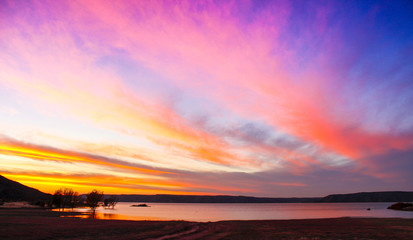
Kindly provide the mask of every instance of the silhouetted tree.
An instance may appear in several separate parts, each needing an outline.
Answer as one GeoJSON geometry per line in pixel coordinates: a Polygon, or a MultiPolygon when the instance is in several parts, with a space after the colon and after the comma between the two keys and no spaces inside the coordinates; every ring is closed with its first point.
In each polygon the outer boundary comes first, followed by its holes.
{"type": "Polygon", "coordinates": [[[72,208],[73,209],[79,203],[80,199],[78,192],[73,191],[73,189],[69,188],[65,188],[63,191],[63,197],[64,207],[67,206],[72,208]]]}
{"type": "Polygon", "coordinates": [[[57,189],[52,197],[52,205],[53,205],[59,209],[59,211],[62,207],[63,201],[63,191],[62,189],[58,189],[58,191],[57,189]]]}
{"type": "Polygon", "coordinates": [[[62,205],[63,211],[66,206],[70,206],[71,204],[72,198],[75,193],[73,190],[74,189],[69,188],[66,188],[62,189],[63,194],[62,199],[62,205]]]}
{"type": "Polygon", "coordinates": [[[63,211],[66,207],[70,207],[73,209],[79,203],[80,199],[79,194],[72,189],[70,188],[61,188],[57,190],[56,190],[53,196],[52,197],[52,204],[63,211]]]}
{"type": "Polygon", "coordinates": [[[99,202],[103,200],[103,196],[104,196],[103,192],[100,192],[96,190],[93,190],[93,191],[88,194],[87,194],[86,198],[86,202],[87,206],[89,206],[92,210],[94,215],[96,207],[98,207],[99,202]]]}
{"type": "Polygon", "coordinates": [[[117,196],[111,195],[113,196],[109,196],[111,197],[105,199],[104,201],[104,205],[105,207],[109,207],[113,209],[114,209],[114,206],[118,203],[119,199],[117,196]]]}
{"type": "Polygon", "coordinates": [[[74,192],[74,194],[73,194],[69,205],[72,209],[73,211],[73,207],[74,208],[81,202],[81,198],[78,193],[79,192],[74,192]]]}

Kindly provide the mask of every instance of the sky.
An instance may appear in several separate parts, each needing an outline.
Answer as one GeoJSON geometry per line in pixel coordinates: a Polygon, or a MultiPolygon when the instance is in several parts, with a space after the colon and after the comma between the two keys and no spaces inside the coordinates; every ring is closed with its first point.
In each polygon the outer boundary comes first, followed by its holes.
{"type": "Polygon", "coordinates": [[[176,1],[0,0],[0,175],[51,194],[61,187],[70,187],[82,194],[97,189],[109,194],[166,194],[241,195],[267,197],[316,197],[330,194],[369,191],[409,191],[413,188],[413,5],[410,1],[176,1]]]}

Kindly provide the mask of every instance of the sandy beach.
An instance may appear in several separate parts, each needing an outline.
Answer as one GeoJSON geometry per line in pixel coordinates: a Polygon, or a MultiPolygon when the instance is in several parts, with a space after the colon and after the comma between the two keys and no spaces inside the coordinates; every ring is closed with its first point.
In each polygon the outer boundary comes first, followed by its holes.
{"type": "Polygon", "coordinates": [[[413,239],[413,219],[369,218],[342,218],[322,219],[288,220],[244,221],[225,221],[204,223],[180,221],[139,221],[105,220],[69,217],[74,214],[70,212],[64,213],[47,211],[42,209],[10,209],[1,208],[0,213],[0,239],[155,239],[159,240],[164,239],[391,239],[413,239]],[[63,213],[66,217],[60,217],[63,213]]]}

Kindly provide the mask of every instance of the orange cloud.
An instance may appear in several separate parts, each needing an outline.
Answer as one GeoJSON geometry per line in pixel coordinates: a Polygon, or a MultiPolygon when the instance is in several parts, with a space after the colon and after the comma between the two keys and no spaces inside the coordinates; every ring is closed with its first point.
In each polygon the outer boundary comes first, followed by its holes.
{"type": "Polygon", "coordinates": [[[19,142],[3,138],[0,138],[0,154],[8,155],[25,157],[37,160],[59,161],[63,162],[76,163],[76,162],[85,163],[96,165],[100,165],[112,168],[117,168],[135,171],[144,173],[149,174],[167,174],[168,172],[161,171],[145,168],[134,166],[130,163],[123,161],[96,156],[68,151],[29,144],[19,142]]]}
{"type": "Polygon", "coordinates": [[[205,194],[217,194],[220,192],[256,192],[252,189],[248,189],[232,187],[212,185],[199,185],[180,181],[172,178],[168,179],[138,178],[124,177],[96,174],[87,175],[65,174],[60,174],[33,172],[28,171],[24,172],[16,172],[0,171],[0,174],[6,177],[48,193],[52,193],[57,189],[61,187],[70,187],[82,193],[89,191],[95,188],[102,189],[107,193],[118,194],[187,194],[194,194],[198,195],[205,194]]]}
{"type": "MultiPolygon", "coordinates": [[[[261,168],[262,161],[236,153],[238,148],[230,144],[222,137],[216,136],[197,126],[178,114],[167,100],[147,94],[144,88],[137,90],[130,87],[145,82],[158,81],[144,75],[127,78],[112,68],[96,64],[102,59],[119,51],[135,64],[165,78],[172,85],[177,85],[175,90],[198,96],[241,118],[259,120],[270,125],[277,131],[288,133],[302,140],[358,161],[367,166],[375,165],[362,159],[365,155],[379,154],[394,149],[402,150],[413,146],[413,137],[398,135],[390,131],[380,133],[369,130],[358,121],[364,109],[346,107],[346,98],[340,98],[339,90],[329,91],[333,81],[338,81],[316,57],[313,65],[321,64],[320,69],[309,64],[303,66],[289,57],[292,49],[286,48],[279,40],[281,32],[289,18],[290,10],[288,4],[280,4],[283,11],[264,11],[248,24],[241,25],[240,19],[233,15],[231,5],[204,4],[200,11],[191,10],[190,2],[183,2],[177,7],[165,2],[118,2],[102,1],[98,2],[70,1],[65,4],[64,11],[56,13],[55,25],[45,23],[40,27],[27,21],[28,13],[16,16],[0,31],[9,50],[1,60],[0,84],[21,94],[17,97],[31,100],[24,103],[46,115],[57,114],[70,119],[144,140],[140,148],[149,149],[146,154],[133,154],[130,150],[123,152],[123,156],[143,158],[149,162],[164,161],[173,166],[175,161],[168,158],[176,154],[197,161],[232,167],[245,166],[255,170],[261,168]],[[285,61],[292,60],[292,70],[285,67],[285,61]]],[[[164,174],[128,163],[91,154],[83,154],[31,145],[6,143],[0,150],[4,154],[56,161],[87,163],[154,174],[164,174]]],[[[286,160],[297,169],[304,169],[311,165],[324,168],[317,160],[303,153],[259,144],[242,149],[253,153],[268,153],[286,160]]],[[[47,19],[46,11],[32,14],[47,19]]],[[[321,55],[328,55],[328,51],[321,51],[321,55]]],[[[163,86],[163,80],[154,85],[163,86]]],[[[41,2],[37,8],[42,9],[41,2]]]]}

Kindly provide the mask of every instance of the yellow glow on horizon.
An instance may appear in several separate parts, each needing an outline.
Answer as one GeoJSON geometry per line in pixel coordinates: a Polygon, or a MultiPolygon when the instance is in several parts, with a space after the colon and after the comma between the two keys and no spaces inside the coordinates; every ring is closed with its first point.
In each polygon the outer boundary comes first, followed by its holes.
{"type": "MultiPolygon", "coordinates": [[[[97,185],[99,179],[103,178],[96,178],[94,182],[90,177],[83,180],[79,179],[61,177],[39,176],[35,176],[19,174],[0,173],[5,177],[14,181],[16,181],[22,184],[39,190],[46,193],[53,194],[58,188],[65,187],[71,188],[81,194],[87,193],[94,189],[97,189],[103,191],[107,194],[171,194],[194,195],[216,194],[218,193],[204,192],[200,192],[177,190],[171,190],[159,188],[152,189],[148,188],[152,185],[157,185],[160,187],[167,187],[167,185],[157,184],[149,184],[143,183],[141,187],[132,187],[127,185],[127,183],[123,186],[112,186],[108,185],[114,179],[109,179],[97,185]]],[[[183,188],[178,186],[177,186],[179,188],[183,188]]]]}

